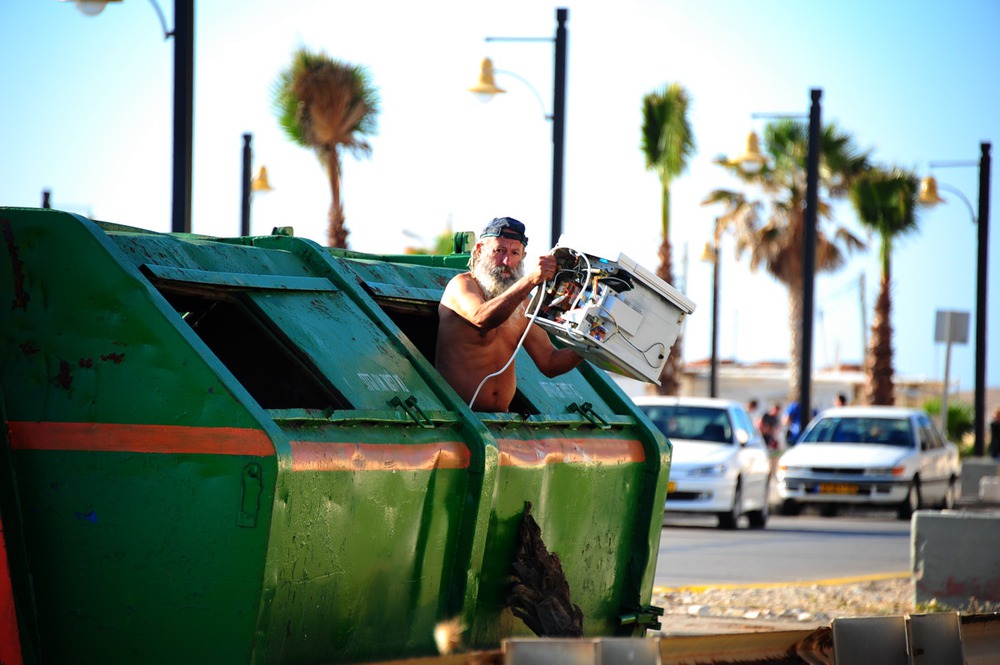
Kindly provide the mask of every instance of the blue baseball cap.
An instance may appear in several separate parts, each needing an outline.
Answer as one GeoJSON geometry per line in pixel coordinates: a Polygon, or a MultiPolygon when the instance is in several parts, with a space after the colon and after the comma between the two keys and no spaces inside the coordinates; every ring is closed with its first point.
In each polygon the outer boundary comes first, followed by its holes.
{"type": "Polygon", "coordinates": [[[520,241],[525,247],[528,243],[528,239],[525,233],[525,227],[523,223],[511,217],[503,217],[499,218],[495,218],[488,224],[480,235],[480,239],[488,237],[500,237],[512,239],[520,241]]]}

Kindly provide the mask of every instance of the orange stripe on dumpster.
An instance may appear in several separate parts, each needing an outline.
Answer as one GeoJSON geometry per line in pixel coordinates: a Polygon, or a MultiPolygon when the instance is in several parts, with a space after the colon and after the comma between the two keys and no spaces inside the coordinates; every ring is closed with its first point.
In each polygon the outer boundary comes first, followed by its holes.
{"type": "Polygon", "coordinates": [[[373,471],[377,470],[394,471],[445,469],[463,469],[469,467],[470,453],[466,446],[457,442],[439,442],[413,445],[311,442],[291,441],[293,471],[373,471]]]}
{"type": "Polygon", "coordinates": [[[640,463],[645,461],[645,453],[640,441],[625,439],[586,439],[578,440],[556,439],[543,439],[528,441],[516,439],[498,439],[499,459],[500,466],[535,467],[551,464],[565,463],[586,464],[609,464],[640,463]]]}
{"type": "Polygon", "coordinates": [[[7,423],[12,449],[23,450],[150,453],[157,454],[193,454],[274,456],[274,447],[268,437],[260,430],[241,428],[222,428],[132,424],[12,421],[7,423]]]}

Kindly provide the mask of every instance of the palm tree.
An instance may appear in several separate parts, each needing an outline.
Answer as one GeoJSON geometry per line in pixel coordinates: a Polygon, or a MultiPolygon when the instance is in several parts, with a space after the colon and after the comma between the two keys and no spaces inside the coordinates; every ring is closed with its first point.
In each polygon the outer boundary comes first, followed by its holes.
{"type": "Polygon", "coordinates": [[[332,59],[324,53],[313,53],[303,46],[294,53],[291,65],[281,73],[274,87],[273,102],[279,123],[288,138],[299,145],[314,149],[327,171],[333,196],[329,212],[328,245],[346,249],[348,234],[340,191],[340,148],[347,148],[357,157],[370,155],[371,147],[362,137],[375,133],[379,102],[377,92],[370,82],[368,73],[364,68],[332,59]]]}
{"type": "MultiPolygon", "coordinates": [[[[804,279],[803,258],[804,213],[806,194],[806,168],[808,152],[808,125],[793,120],[783,119],[770,122],[764,129],[764,153],[768,160],[755,172],[745,171],[740,164],[723,157],[713,160],[747,184],[758,187],[767,199],[767,219],[761,219],[765,204],[748,198],[744,192],[719,189],[709,193],[703,205],[722,203],[726,209],[717,223],[735,232],[737,258],[749,251],[751,271],[763,268],[788,289],[790,341],[790,399],[797,399],[800,392],[800,359],[804,279]]],[[[819,176],[820,194],[824,188],[829,199],[843,198],[854,180],[868,169],[868,153],[859,151],[848,134],[828,124],[822,131],[819,176]]],[[[829,203],[818,196],[818,223],[815,271],[834,271],[845,263],[845,253],[866,248],[864,242],[833,220],[829,203]]]]}
{"type": "MultiPolygon", "coordinates": [[[[641,148],[645,156],[647,170],[655,171],[661,182],[661,210],[662,240],[659,252],[660,264],[656,274],[667,283],[673,284],[670,236],[670,183],[686,170],[688,161],[695,151],[695,140],[687,117],[689,102],[688,92],[675,82],[643,97],[643,120],[641,148]]],[[[660,385],[657,390],[660,394],[676,394],[679,386],[678,379],[682,340],[679,334],[660,375],[660,385]]]]}
{"type": "Polygon", "coordinates": [[[916,175],[898,167],[887,169],[875,167],[863,174],[850,188],[850,198],[861,222],[880,238],[879,258],[881,269],[881,279],[865,366],[866,370],[866,396],[868,403],[875,405],[894,405],[893,360],[891,314],[891,256],[895,238],[917,230],[916,208],[918,203],[919,182],[916,175]]]}

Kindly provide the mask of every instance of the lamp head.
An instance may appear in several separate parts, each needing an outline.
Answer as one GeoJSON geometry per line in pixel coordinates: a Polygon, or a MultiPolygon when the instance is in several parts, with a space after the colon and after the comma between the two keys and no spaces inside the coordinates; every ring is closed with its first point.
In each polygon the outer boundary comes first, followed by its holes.
{"type": "Polygon", "coordinates": [[[266,166],[260,166],[256,175],[251,182],[251,190],[255,192],[268,192],[274,190],[269,184],[266,166]]]}
{"type": "Polygon", "coordinates": [[[79,11],[85,15],[90,16],[95,16],[101,13],[109,2],[119,2],[122,0],[60,0],[60,2],[65,2],[70,1],[74,3],[79,11]]]}
{"type": "Polygon", "coordinates": [[[918,199],[921,204],[932,206],[947,201],[939,196],[936,179],[932,176],[926,176],[921,181],[918,199]]]}
{"type": "Polygon", "coordinates": [[[759,139],[756,133],[752,131],[748,134],[745,153],[730,162],[730,163],[739,167],[743,172],[751,174],[759,172],[767,162],[767,158],[761,153],[759,145],[759,139]]]}
{"type": "Polygon", "coordinates": [[[484,58],[481,63],[481,69],[478,84],[467,89],[474,93],[480,100],[485,102],[490,100],[494,95],[504,93],[507,91],[496,86],[494,78],[494,71],[492,62],[490,58],[484,58]]]}
{"type": "Polygon", "coordinates": [[[706,242],[700,258],[702,262],[715,263],[718,259],[718,251],[716,246],[710,242],[706,242]]]}

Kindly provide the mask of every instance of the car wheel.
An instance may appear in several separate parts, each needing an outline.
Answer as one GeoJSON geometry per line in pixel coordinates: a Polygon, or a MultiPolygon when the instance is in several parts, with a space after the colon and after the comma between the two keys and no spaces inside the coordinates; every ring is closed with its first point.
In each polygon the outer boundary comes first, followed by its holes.
{"type": "Polygon", "coordinates": [[[952,510],[956,504],[957,498],[957,494],[956,479],[953,477],[949,479],[948,485],[940,506],[942,510],[952,510]]]}
{"type": "Polygon", "coordinates": [[[718,514],[718,524],[719,528],[729,530],[736,529],[738,525],[738,521],[742,511],[742,485],[740,480],[738,479],[735,487],[732,506],[729,511],[723,512],[718,514]]]}
{"type": "Polygon", "coordinates": [[[899,507],[897,515],[899,519],[910,519],[914,513],[921,508],[921,498],[919,486],[919,479],[915,477],[909,487],[907,495],[899,507]]]}
{"type": "Polygon", "coordinates": [[[791,499],[785,499],[781,506],[781,514],[787,516],[798,516],[801,512],[802,506],[797,502],[791,499]]]}
{"type": "Polygon", "coordinates": [[[764,492],[764,502],[761,506],[761,510],[751,510],[747,515],[747,519],[750,520],[750,529],[762,529],[767,526],[767,518],[771,516],[771,502],[768,501],[771,487],[769,482],[767,488],[764,492]]]}

